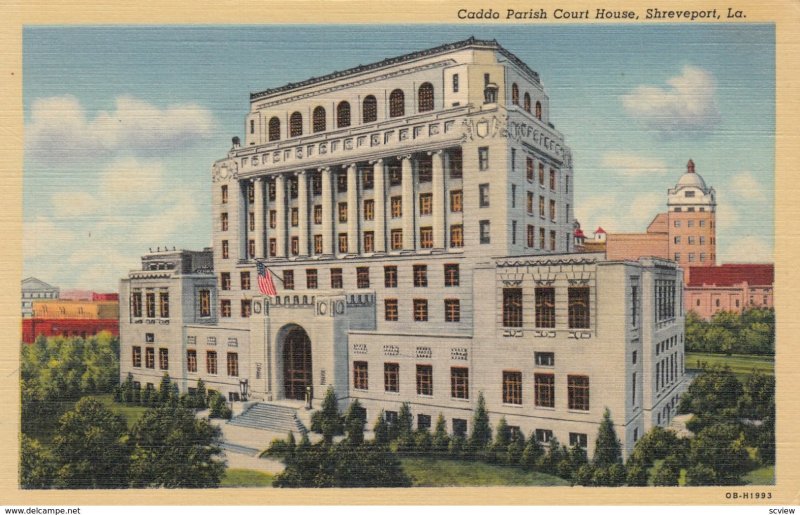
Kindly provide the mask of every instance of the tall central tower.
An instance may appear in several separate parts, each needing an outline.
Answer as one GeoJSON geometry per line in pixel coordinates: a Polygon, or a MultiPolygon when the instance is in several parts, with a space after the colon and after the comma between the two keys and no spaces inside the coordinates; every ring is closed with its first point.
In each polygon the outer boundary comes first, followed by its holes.
{"type": "Polygon", "coordinates": [[[694,161],[688,160],[687,170],[678,181],[674,188],[668,189],[668,211],[669,257],[681,265],[684,270],[693,266],[714,266],[716,257],[716,226],[715,222],[716,200],[714,187],[707,186],[701,175],[696,173],[694,161]]]}

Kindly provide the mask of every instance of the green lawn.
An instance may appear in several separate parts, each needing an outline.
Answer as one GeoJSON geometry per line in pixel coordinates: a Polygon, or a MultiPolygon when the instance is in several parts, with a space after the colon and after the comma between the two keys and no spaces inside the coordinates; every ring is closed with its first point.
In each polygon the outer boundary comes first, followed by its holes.
{"type": "Polygon", "coordinates": [[[770,375],[774,375],[774,356],[742,355],[734,355],[728,356],[723,354],[701,353],[688,352],[686,355],[685,364],[686,368],[690,370],[699,370],[698,361],[705,363],[709,366],[718,365],[728,365],[741,381],[745,378],[755,369],[770,375]]]}
{"type": "Polygon", "coordinates": [[[219,487],[226,488],[249,487],[267,487],[271,486],[274,478],[273,474],[247,469],[232,469],[227,469],[219,487]]]}
{"type": "Polygon", "coordinates": [[[432,459],[428,458],[402,458],[403,469],[412,478],[413,486],[420,487],[473,486],[556,486],[569,485],[569,482],[555,476],[534,472],[526,472],[518,468],[488,464],[480,462],[432,459]]]}
{"type": "Polygon", "coordinates": [[[742,477],[747,484],[756,485],[775,485],[775,474],[774,465],[772,466],[762,467],[754,470],[742,477]]]}
{"type": "Polygon", "coordinates": [[[113,394],[102,394],[91,396],[99,401],[106,407],[115,413],[123,416],[124,417],[129,428],[133,426],[148,408],[141,406],[130,404],[120,403],[116,403],[113,398],[113,394]]]}

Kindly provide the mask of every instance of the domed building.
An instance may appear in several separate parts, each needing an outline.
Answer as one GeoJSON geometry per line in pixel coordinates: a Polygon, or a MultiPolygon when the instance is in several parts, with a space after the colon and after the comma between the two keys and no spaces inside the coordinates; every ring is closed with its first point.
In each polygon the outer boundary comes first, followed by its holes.
{"type": "Polygon", "coordinates": [[[716,259],[715,224],[716,198],[714,187],[707,186],[701,175],[696,173],[694,161],[688,160],[686,173],[681,176],[674,188],[669,189],[667,202],[669,225],[669,257],[681,265],[684,269],[691,266],[714,266],[716,259]]]}

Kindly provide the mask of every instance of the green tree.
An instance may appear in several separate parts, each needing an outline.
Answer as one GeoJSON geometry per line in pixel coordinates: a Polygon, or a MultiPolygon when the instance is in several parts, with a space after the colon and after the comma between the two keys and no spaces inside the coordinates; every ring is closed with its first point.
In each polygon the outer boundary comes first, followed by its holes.
{"type": "Polygon", "coordinates": [[[357,398],[349,407],[345,417],[344,425],[347,436],[347,441],[352,445],[361,445],[364,441],[364,432],[366,423],[364,410],[357,398]]]}
{"type": "Polygon", "coordinates": [[[316,418],[312,417],[312,430],[319,433],[323,434],[324,441],[332,444],[334,436],[342,434],[344,428],[343,421],[338,409],[338,403],[335,392],[331,385],[326,391],[322,404],[321,410],[314,414],[316,418]]]}
{"type": "Polygon", "coordinates": [[[521,465],[521,461],[526,444],[524,435],[521,431],[517,431],[512,436],[511,441],[508,446],[504,462],[509,465],[521,465]]]}
{"type": "Polygon", "coordinates": [[[391,439],[390,434],[390,430],[388,425],[385,419],[385,414],[382,409],[373,427],[374,439],[376,444],[384,445],[388,445],[391,439]]]}
{"type": "Polygon", "coordinates": [[[541,445],[537,440],[534,433],[532,433],[525,446],[521,459],[521,464],[525,470],[535,470],[543,458],[544,454],[544,450],[541,445]]]}
{"type": "Polygon", "coordinates": [[[749,455],[744,442],[744,436],[736,425],[730,424],[714,424],[702,430],[690,441],[689,458],[690,468],[696,468],[692,480],[697,482],[692,484],[734,485],[741,483],[741,478],[751,466],[749,455]],[[708,478],[699,473],[711,470],[711,474],[708,478]]]}
{"type": "Polygon", "coordinates": [[[764,374],[754,369],[748,377],[744,385],[742,397],[738,400],[738,408],[739,416],[745,418],[761,420],[774,414],[775,404],[775,380],[774,376],[764,374]]]}
{"type": "Polygon", "coordinates": [[[209,418],[217,418],[230,419],[232,415],[232,412],[223,396],[215,390],[209,390],[209,407],[210,409],[209,418]]]}
{"type": "Polygon", "coordinates": [[[450,440],[446,427],[446,422],[444,416],[440,413],[436,423],[432,444],[432,448],[433,452],[440,456],[447,454],[450,440]]]}
{"type": "Polygon", "coordinates": [[[728,367],[723,368],[715,367],[706,370],[694,379],[681,400],[679,407],[680,413],[688,413],[712,415],[724,415],[723,410],[734,410],[738,407],[739,398],[744,394],[742,385],[728,367]]]}
{"type": "Polygon", "coordinates": [[[492,432],[486,407],[483,392],[479,392],[477,403],[473,416],[472,431],[469,436],[468,445],[469,451],[472,455],[476,456],[483,452],[492,439],[492,432]]]}
{"type": "Polygon", "coordinates": [[[629,486],[647,486],[649,477],[648,471],[648,467],[644,465],[641,461],[635,460],[629,460],[626,466],[627,471],[626,478],[626,484],[629,486]]]}
{"type": "Polygon", "coordinates": [[[92,398],[82,398],[75,406],[74,410],[68,412],[61,417],[58,434],[53,440],[53,453],[56,459],[57,473],[57,484],[67,488],[119,488],[128,486],[130,454],[125,423],[123,418],[107,409],[98,401],[92,398]]]}
{"type": "Polygon", "coordinates": [[[503,461],[506,457],[510,440],[510,432],[505,417],[501,417],[496,427],[495,434],[495,441],[487,448],[486,456],[489,462],[498,461],[503,461]]]}
{"type": "Polygon", "coordinates": [[[606,407],[598,431],[593,459],[593,464],[598,467],[609,467],[614,464],[622,464],[621,448],[621,444],[616,435],[613,421],[611,420],[610,411],[606,407]]]}
{"type": "Polygon", "coordinates": [[[29,438],[23,434],[21,438],[20,471],[20,487],[26,489],[38,489],[51,488],[54,482],[56,470],[55,469],[54,458],[49,450],[41,445],[37,440],[29,438]]]}
{"type": "Polygon", "coordinates": [[[658,465],[655,468],[653,472],[653,486],[678,486],[681,468],[681,464],[679,460],[676,456],[670,455],[658,465]]]}
{"type": "Polygon", "coordinates": [[[219,446],[221,431],[204,419],[197,419],[190,409],[170,404],[166,404],[146,411],[131,430],[131,442],[134,447],[132,455],[130,472],[132,487],[196,488],[217,487],[225,471],[225,463],[220,457],[222,451],[219,446]]]}
{"type": "Polygon", "coordinates": [[[197,383],[195,394],[195,404],[196,408],[201,409],[205,409],[207,406],[207,399],[206,401],[207,394],[205,384],[203,380],[199,379],[197,383]]]}

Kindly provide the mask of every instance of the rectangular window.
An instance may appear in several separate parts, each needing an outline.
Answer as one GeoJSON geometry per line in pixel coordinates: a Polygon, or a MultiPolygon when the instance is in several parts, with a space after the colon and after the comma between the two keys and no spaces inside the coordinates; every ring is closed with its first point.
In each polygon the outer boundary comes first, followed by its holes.
{"type": "Polygon", "coordinates": [[[204,290],[199,290],[200,316],[201,317],[211,317],[211,307],[210,290],[202,289],[204,290]]]}
{"type": "Polygon", "coordinates": [[[251,259],[255,257],[255,240],[251,239],[248,242],[248,254],[251,259]]]}
{"type": "Polygon", "coordinates": [[[312,193],[315,197],[321,195],[322,191],[322,182],[321,173],[312,173],[311,175],[312,193]]]}
{"type": "Polygon", "coordinates": [[[688,244],[690,245],[694,245],[695,243],[695,238],[692,236],[688,236],[688,244]]]}
{"type": "Polygon", "coordinates": [[[368,363],[364,361],[353,361],[353,385],[354,389],[361,390],[368,390],[368,363]]]}
{"type": "Polygon", "coordinates": [[[345,202],[341,202],[339,203],[338,204],[338,221],[341,223],[347,222],[347,203],[345,202]]]}
{"type": "Polygon", "coordinates": [[[221,213],[221,231],[227,231],[228,229],[228,213],[221,213]]]}
{"type": "Polygon", "coordinates": [[[568,378],[568,409],[577,410],[588,411],[590,406],[589,401],[589,376],[574,376],[570,375],[568,378]]]}
{"type": "Polygon", "coordinates": [[[480,234],[480,244],[490,244],[490,221],[486,220],[482,220],[479,222],[480,234]]]}
{"type": "Polygon", "coordinates": [[[395,196],[391,198],[390,202],[391,208],[391,218],[398,218],[402,216],[402,196],[395,196]]]}
{"type": "Polygon", "coordinates": [[[155,318],[155,293],[146,293],[145,299],[146,301],[146,314],[147,318],[155,318]]]}
{"type": "Polygon", "coordinates": [[[338,233],[338,249],[339,253],[348,253],[348,240],[347,233],[338,233]]]}
{"type": "Polygon", "coordinates": [[[450,212],[462,212],[463,209],[462,200],[463,195],[462,190],[451,190],[450,193],[450,212]]]}
{"type": "Polygon", "coordinates": [[[423,193],[419,195],[419,212],[420,216],[427,216],[432,214],[432,200],[433,196],[432,193],[423,193]]]}
{"type": "Polygon", "coordinates": [[[536,311],[535,318],[535,324],[537,328],[555,328],[555,289],[552,287],[537,287],[535,290],[535,307],[536,311]]]}
{"type": "Polygon", "coordinates": [[[391,229],[391,250],[400,250],[403,246],[403,242],[402,229],[391,229]]]}
{"type": "Polygon", "coordinates": [[[251,212],[249,214],[249,230],[251,231],[255,231],[255,213],[251,212]]]}
{"type": "Polygon", "coordinates": [[[459,264],[444,264],[444,287],[454,287],[459,286],[460,282],[459,264]]]}
{"type": "Polygon", "coordinates": [[[553,438],[553,431],[546,429],[535,429],[535,437],[538,442],[544,444],[549,443],[553,438]]]}
{"type": "Polygon", "coordinates": [[[420,322],[423,321],[428,321],[428,303],[427,299],[413,299],[414,317],[414,321],[420,322]]]}
{"type": "Polygon", "coordinates": [[[416,365],[416,377],[417,393],[418,395],[431,396],[433,395],[432,370],[432,365],[416,365]]]}
{"type": "Polygon", "coordinates": [[[241,318],[247,318],[251,316],[252,301],[249,299],[242,299],[240,309],[241,307],[241,318]]]}
{"type": "Polygon", "coordinates": [[[479,170],[483,171],[488,170],[489,166],[489,151],[488,147],[479,147],[478,152],[479,170]]]}
{"type": "Polygon", "coordinates": [[[465,367],[451,367],[451,397],[458,399],[469,399],[469,370],[465,367]]]}
{"type": "Polygon", "coordinates": [[[217,375],[217,351],[207,351],[207,374],[217,375]]]}
{"type": "Polygon", "coordinates": [[[295,256],[299,255],[299,237],[295,236],[292,236],[290,242],[290,247],[291,253],[294,257],[295,256]]]}
{"type": "Polygon", "coordinates": [[[589,287],[568,287],[568,327],[571,329],[588,329],[590,326],[590,291],[589,287]]]}
{"type": "Polygon", "coordinates": [[[554,374],[544,374],[538,373],[534,375],[535,398],[535,405],[538,407],[554,408],[555,386],[554,374]]]}
{"type": "Polygon", "coordinates": [[[193,349],[189,349],[187,352],[187,372],[197,373],[197,351],[193,349]]]}
{"type": "Polygon", "coordinates": [[[466,438],[467,432],[467,420],[454,418],[452,421],[453,435],[462,438],[466,438]]]}
{"type": "Polygon", "coordinates": [[[363,209],[364,213],[363,215],[365,221],[369,221],[374,220],[374,200],[370,199],[366,199],[368,200],[364,200],[363,209]]]}
{"type": "Polygon", "coordinates": [[[633,372],[632,377],[632,396],[631,400],[632,402],[632,406],[636,406],[636,381],[637,377],[636,372],[633,372]]]}
{"type": "Polygon", "coordinates": [[[384,299],[385,311],[385,321],[398,321],[398,299],[384,299]]]}
{"type": "Polygon", "coordinates": [[[155,369],[155,352],[154,348],[150,347],[146,347],[145,352],[145,367],[149,369],[155,369]]]}
{"type": "Polygon", "coordinates": [[[317,269],[306,269],[306,289],[318,289],[318,276],[317,269]]]}
{"type": "Polygon", "coordinates": [[[575,433],[569,432],[569,439],[570,447],[577,447],[586,448],[588,444],[587,434],[581,433],[575,433]]]}
{"type": "Polygon", "coordinates": [[[270,257],[275,257],[277,254],[277,243],[275,238],[270,238],[269,241],[269,251],[270,257]]]}
{"type": "Polygon", "coordinates": [[[539,196],[539,215],[541,218],[545,218],[545,199],[543,196],[539,196]]]}
{"type": "Polygon", "coordinates": [[[701,219],[700,221],[699,219],[699,227],[705,227],[705,220],[701,219]]]}
{"type": "Polygon", "coordinates": [[[457,74],[453,74],[452,79],[452,91],[455,93],[459,91],[459,75],[457,74]]]}
{"type": "Polygon", "coordinates": [[[240,275],[240,286],[242,290],[249,290],[250,288],[250,273],[251,272],[247,271],[245,272],[241,272],[240,275]]]}
{"type": "Polygon", "coordinates": [[[238,358],[238,353],[232,353],[228,352],[227,355],[227,375],[231,377],[238,377],[239,373],[238,358]]]}
{"type": "Polygon", "coordinates": [[[363,251],[366,253],[370,253],[374,252],[374,231],[365,231],[363,234],[363,251]]]}
{"type": "Polygon", "coordinates": [[[459,248],[463,247],[463,224],[454,224],[450,226],[450,248],[459,248]]]}
{"type": "Polygon", "coordinates": [[[549,171],[549,182],[551,192],[556,190],[556,176],[555,172],[556,171],[551,168],[549,171]]]}
{"type": "Polygon", "coordinates": [[[460,299],[444,299],[445,315],[445,322],[460,322],[460,299]]]}
{"type": "Polygon", "coordinates": [[[283,288],[286,290],[294,290],[294,277],[293,270],[283,270],[283,288]]]}
{"type": "Polygon", "coordinates": [[[700,236],[699,239],[699,244],[701,245],[705,245],[705,238],[704,236],[700,236]]]}
{"type": "Polygon", "coordinates": [[[401,165],[397,164],[389,164],[388,168],[389,184],[391,186],[398,186],[402,184],[402,170],[401,165]]]}
{"type": "Polygon", "coordinates": [[[221,316],[224,317],[231,317],[231,301],[228,299],[223,299],[225,300],[221,300],[221,316]]]}
{"type": "Polygon", "coordinates": [[[549,210],[550,220],[552,221],[556,221],[556,204],[555,200],[550,200],[549,203],[549,210]]]}
{"type": "Polygon", "coordinates": [[[276,197],[276,181],[273,179],[268,181],[268,200],[271,201],[275,201],[276,197]]]}
{"type": "Polygon", "coordinates": [[[319,225],[322,224],[322,206],[320,205],[315,205],[313,209],[313,213],[314,223],[315,225],[319,225]]]}
{"type": "Polygon", "coordinates": [[[369,288],[370,284],[369,267],[356,267],[357,275],[357,288],[369,288]]]}
{"type": "Polygon", "coordinates": [[[535,167],[533,158],[529,157],[526,157],[526,175],[527,181],[532,182],[534,181],[535,173],[535,167]]]}
{"type": "Polygon", "coordinates": [[[503,323],[504,327],[522,327],[523,322],[522,305],[522,288],[503,288],[503,323]]]}
{"type": "Polygon", "coordinates": [[[527,247],[532,248],[536,247],[535,246],[535,227],[532,225],[527,225],[527,247]]]}
{"type": "Polygon", "coordinates": [[[372,170],[362,170],[362,190],[372,190],[374,187],[374,174],[372,170]]]}
{"type": "Polygon", "coordinates": [[[463,168],[463,158],[461,149],[458,148],[450,153],[449,152],[450,178],[453,179],[458,179],[462,178],[463,168]]]}
{"type": "Polygon", "coordinates": [[[347,191],[347,173],[336,173],[337,190],[340,194],[347,191]]]}
{"type": "Polygon", "coordinates": [[[133,292],[131,295],[131,307],[132,317],[137,318],[142,318],[142,296],[141,292],[133,292]]]}
{"type": "Polygon", "coordinates": [[[539,245],[540,249],[544,250],[546,248],[545,229],[542,227],[540,227],[539,232],[539,245]]]}
{"type": "Polygon", "coordinates": [[[246,189],[247,189],[247,193],[248,201],[249,204],[254,204],[255,197],[254,193],[255,193],[253,185],[248,185],[246,189]]]}
{"type": "Polygon", "coordinates": [[[330,268],[331,289],[343,289],[343,283],[342,268],[330,268]]]}
{"type": "Polygon", "coordinates": [[[226,185],[222,185],[221,188],[221,203],[223,204],[227,204],[228,200],[228,186],[226,185]]]}
{"type": "Polygon", "coordinates": [[[433,227],[420,227],[420,248],[424,249],[428,249],[433,248],[433,227]]]}
{"type": "Polygon", "coordinates": [[[534,215],[534,194],[531,192],[526,192],[527,196],[526,209],[528,214],[530,215],[534,215]]]}
{"type": "Polygon", "coordinates": [[[427,272],[427,265],[413,265],[413,283],[415,287],[428,287],[427,272]]]}
{"type": "Polygon", "coordinates": [[[418,429],[422,431],[428,431],[431,427],[431,415],[419,414],[417,416],[418,423],[417,424],[418,429]]]}
{"type": "Polygon", "coordinates": [[[418,183],[426,183],[431,182],[432,178],[432,157],[425,154],[421,154],[423,155],[418,155],[417,161],[418,165],[418,183]]]}
{"type": "Polygon", "coordinates": [[[544,165],[543,163],[539,163],[538,171],[539,185],[544,188],[544,165]]]}
{"type": "Polygon", "coordinates": [[[511,151],[511,170],[515,172],[516,166],[516,149],[512,148],[511,151]]]}
{"type": "Polygon", "coordinates": [[[291,221],[291,226],[296,228],[299,224],[299,209],[297,208],[291,208],[291,213],[290,217],[291,221]]]}
{"type": "Polygon", "coordinates": [[[315,255],[319,255],[322,254],[323,250],[323,242],[322,235],[314,235],[314,251],[315,255]]]}
{"type": "Polygon", "coordinates": [[[512,224],[511,230],[512,238],[512,244],[516,246],[517,240],[517,221],[513,219],[512,224]]]}
{"type": "Polygon", "coordinates": [[[535,352],[535,362],[536,366],[543,367],[554,367],[554,352],[535,352]]]}
{"type": "Polygon", "coordinates": [[[489,207],[490,203],[489,188],[489,184],[479,184],[479,207],[483,208],[485,207],[489,207]]]}
{"type": "Polygon", "coordinates": [[[636,328],[638,324],[638,286],[634,285],[631,288],[631,303],[632,323],[632,327],[636,328]]]}
{"type": "Polygon", "coordinates": [[[169,358],[168,349],[164,348],[159,348],[159,366],[160,370],[169,370],[169,358]]]}
{"type": "Polygon", "coordinates": [[[506,404],[522,405],[522,373],[517,371],[503,371],[503,403],[506,404]]]}
{"type": "Polygon", "coordinates": [[[384,363],[384,388],[386,392],[399,392],[399,364],[395,363],[384,363]]]}
{"type": "Polygon", "coordinates": [[[132,346],[132,367],[140,368],[142,364],[142,355],[140,346],[132,346]]]}
{"type": "Polygon", "coordinates": [[[384,266],[384,280],[386,288],[397,288],[397,266],[384,266]]]}
{"type": "Polygon", "coordinates": [[[228,240],[222,240],[222,258],[224,259],[228,259],[229,257],[229,249],[228,240]]]}
{"type": "Polygon", "coordinates": [[[165,319],[170,317],[169,304],[169,292],[160,292],[159,297],[159,304],[160,318],[165,319]]]}

